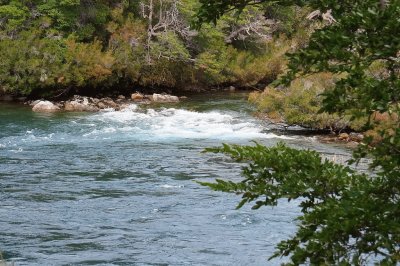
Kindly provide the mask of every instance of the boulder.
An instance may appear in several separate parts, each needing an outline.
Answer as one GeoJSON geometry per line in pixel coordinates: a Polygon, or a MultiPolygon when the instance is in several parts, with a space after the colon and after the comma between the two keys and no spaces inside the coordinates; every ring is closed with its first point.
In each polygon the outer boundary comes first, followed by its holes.
{"type": "Polygon", "coordinates": [[[64,108],[65,102],[56,102],[55,105],[61,109],[64,108]]]}
{"type": "Polygon", "coordinates": [[[101,99],[101,103],[102,101],[107,107],[108,108],[117,108],[118,106],[119,105],[112,100],[113,99],[106,97],[108,98],[105,98],[101,99]]]}
{"type": "Polygon", "coordinates": [[[101,109],[106,109],[107,107],[104,103],[100,101],[100,102],[97,103],[97,107],[101,109]]]}
{"type": "Polygon", "coordinates": [[[60,109],[60,108],[52,103],[53,102],[47,101],[39,101],[33,106],[32,110],[35,112],[52,112],[59,111],[60,109]]]}
{"type": "Polygon", "coordinates": [[[349,138],[349,134],[345,133],[343,133],[339,134],[339,138],[338,136],[339,140],[348,140],[349,138]]]}
{"type": "Polygon", "coordinates": [[[29,103],[29,105],[33,107],[34,106],[38,104],[38,103],[42,101],[43,100],[36,100],[34,101],[29,103]]]}
{"type": "Polygon", "coordinates": [[[93,102],[91,103],[97,104],[101,101],[97,98],[91,98],[89,99],[93,102]]]}
{"type": "Polygon", "coordinates": [[[349,134],[349,137],[351,141],[360,142],[364,139],[364,135],[360,133],[355,133],[353,132],[349,134]]]}
{"type": "Polygon", "coordinates": [[[66,111],[83,112],[89,112],[98,111],[98,108],[89,104],[87,98],[84,98],[87,100],[82,103],[81,103],[75,100],[66,102],[64,108],[66,111]]]}
{"type": "Polygon", "coordinates": [[[135,92],[137,93],[133,93],[131,96],[131,99],[134,101],[142,101],[144,99],[144,95],[141,94],[141,93],[135,92]]]}
{"type": "Polygon", "coordinates": [[[89,105],[89,101],[87,97],[84,97],[82,100],[82,104],[85,105],[89,105]]]}
{"type": "Polygon", "coordinates": [[[152,101],[158,103],[175,103],[179,102],[179,98],[177,96],[167,95],[169,94],[164,95],[160,94],[153,94],[152,97],[152,101]]]}
{"type": "Polygon", "coordinates": [[[130,104],[124,103],[123,103],[119,106],[118,110],[122,110],[126,109],[130,107],[130,104]]]}

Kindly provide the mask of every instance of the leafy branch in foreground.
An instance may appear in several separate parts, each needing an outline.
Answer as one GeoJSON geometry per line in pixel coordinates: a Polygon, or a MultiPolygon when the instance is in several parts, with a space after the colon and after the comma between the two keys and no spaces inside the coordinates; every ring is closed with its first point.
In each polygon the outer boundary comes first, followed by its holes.
{"type": "Polygon", "coordinates": [[[199,182],[217,191],[231,192],[243,195],[238,209],[246,203],[254,202],[253,209],[257,209],[263,206],[274,206],[278,204],[278,200],[284,198],[290,200],[299,199],[302,214],[298,219],[298,231],[291,239],[283,241],[277,246],[277,251],[271,258],[291,255],[292,265],[307,263],[318,265],[334,264],[357,265],[365,263],[367,258],[372,255],[375,259],[386,265],[395,265],[400,259],[400,217],[399,180],[395,179],[393,183],[382,182],[385,176],[374,176],[358,173],[347,166],[339,165],[327,159],[323,159],[317,152],[308,150],[299,150],[288,147],[281,142],[277,146],[268,148],[259,144],[252,146],[229,145],[225,144],[220,148],[207,149],[206,152],[222,153],[239,162],[248,163],[242,170],[243,181],[237,183],[230,181],[218,180],[214,183],[199,182]]]}

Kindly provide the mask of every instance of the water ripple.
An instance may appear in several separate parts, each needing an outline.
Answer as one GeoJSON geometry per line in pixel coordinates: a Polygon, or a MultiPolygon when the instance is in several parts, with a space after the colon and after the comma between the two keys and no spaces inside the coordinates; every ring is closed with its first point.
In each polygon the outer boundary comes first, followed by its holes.
{"type": "Polygon", "coordinates": [[[235,195],[214,192],[198,185],[195,180],[211,180],[218,178],[239,179],[240,165],[220,155],[200,153],[204,148],[218,145],[222,142],[245,144],[254,139],[270,146],[283,139],[295,146],[303,145],[322,150],[330,154],[347,154],[343,150],[296,138],[292,139],[270,133],[248,114],[250,109],[241,95],[229,99],[214,97],[187,102],[175,108],[163,107],[140,107],[133,105],[125,110],[116,112],[111,110],[94,114],[76,114],[60,113],[47,116],[34,113],[24,107],[0,105],[0,197],[2,202],[0,209],[1,250],[4,258],[20,265],[279,265],[280,259],[269,262],[265,259],[273,253],[275,244],[293,233],[296,225],[293,221],[298,214],[297,202],[282,202],[278,207],[252,211],[246,206],[239,211],[235,210],[239,198],[235,195]]]}

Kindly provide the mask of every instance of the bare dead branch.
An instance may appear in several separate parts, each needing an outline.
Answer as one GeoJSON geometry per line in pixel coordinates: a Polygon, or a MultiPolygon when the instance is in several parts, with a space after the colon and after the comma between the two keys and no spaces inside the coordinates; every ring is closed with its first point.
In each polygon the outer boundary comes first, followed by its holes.
{"type": "Polygon", "coordinates": [[[234,40],[244,40],[250,36],[254,36],[264,41],[272,38],[271,34],[275,29],[277,22],[273,20],[267,19],[261,14],[254,17],[248,18],[245,24],[238,26],[234,26],[231,32],[225,39],[226,43],[230,43],[234,40]]]}
{"type": "Polygon", "coordinates": [[[182,17],[179,11],[178,5],[180,4],[180,0],[159,0],[158,5],[154,4],[153,0],[147,0],[147,3],[141,2],[141,13],[142,17],[148,20],[148,35],[146,45],[147,50],[146,55],[146,60],[148,64],[152,64],[151,53],[151,44],[154,38],[161,35],[166,33],[171,32],[178,34],[182,39],[187,41],[191,39],[192,37],[197,35],[197,31],[190,30],[189,26],[185,24],[185,21],[182,17]]]}
{"type": "Polygon", "coordinates": [[[312,20],[316,18],[320,17],[325,21],[326,21],[330,24],[337,22],[335,18],[334,18],[332,14],[332,10],[330,9],[323,13],[319,10],[316,10],[310,13],[306,18],[310,20],[312,20]]]}

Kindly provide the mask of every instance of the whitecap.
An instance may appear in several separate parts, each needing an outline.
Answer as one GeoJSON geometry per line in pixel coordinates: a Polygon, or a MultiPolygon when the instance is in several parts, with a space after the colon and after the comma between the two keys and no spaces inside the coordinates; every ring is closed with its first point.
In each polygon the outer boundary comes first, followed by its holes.
{"type": "Polygon", "coordinates": [[[262,132],[264,129],[257,120],[246,118],[241,118],[238,112],[225,113],[217,111],[205,112],[199,112],[182,109],[171,108],[153,109],[142,110],[136,105],[131,105],[120,111],[110,111],[98,113],[87,118],[91,121],[98,124],[97,128],[85,134],[85,138],[88,136],[109,134],[119,132],[128,136],[134,136],[149,140],[182,139],[217,139],[222,141],[236,139],[259,139],[268,138],[291,139],[291,137],[283,136],[279,136],[275,134],[262,132]]]}
{"type": "Polygon", "coordinates": [[[173,185],[166,184],[162,185],[159,187],[167,189],[178,188],[182,188],[185,186],[183,185],[173,185]]]}
{"type": "Polygon", "coordinates": [[[283,135],[277,135],[273,133],[267,133],[266,135],[265,133],[265,138],[269,138],[271,139],[273,138],[287,140],[292,140],[296,138],[292,137],[291,137],[283,135]]]}

